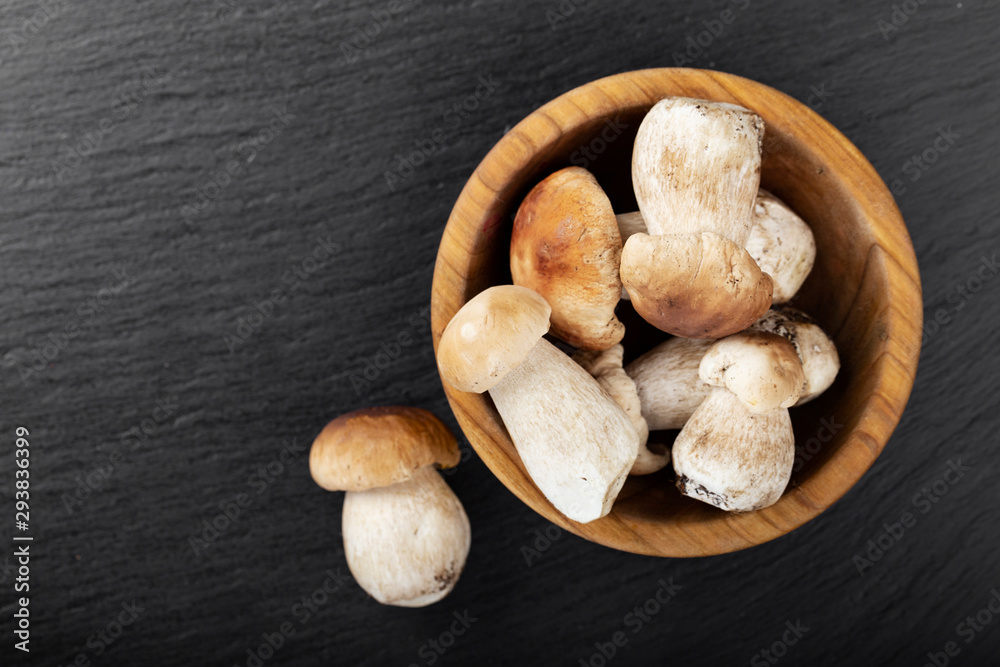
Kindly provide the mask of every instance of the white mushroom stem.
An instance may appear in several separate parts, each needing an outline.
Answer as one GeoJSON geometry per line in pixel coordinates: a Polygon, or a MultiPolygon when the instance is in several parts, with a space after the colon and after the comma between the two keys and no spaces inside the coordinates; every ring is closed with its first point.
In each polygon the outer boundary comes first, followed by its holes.
{"type": "Polygon", "coordinates": [[[628,415],[639,436],[639,453],[630,472],[631,475],[644,475],[653,473],[665,467],[669,462],[669,450],[663,445],[648,443],[650,429],[642,413],[640,401],[635,382],[628,376],[623,367],[624,347],[619,343],[606,350],[600,352],[581,350],[574,354],[573,360],[586,370],[628,415]]]}
{"type": "Polygon", "coordinates": [[[639,209],[643,214],[651,235],[714,232],[743,248],[749,234],[755,197],[759,183],[764,124],[760,117],[745,108],[730,104],[671,96],[660,101],[651,108],[640,125],[634,145],[632,167],[633,184],[639,209]]]}
{"type": "Polygon", "coordinates": [[[681,429],[697,408],[710,392],[712,387],[699,378],[699,365],[704,355],[715,341],[711,339],[690,339],[675,336],[662,343],[633,361],[625,369],[635,385],[641,407],[642,414],[651,430],[681,429]]]}
{"type": "Polygon", "coordinates": [[[452,590],[462,570],[470,547],[471,535],[469,520],[459,499],[431,465],[415,470],[411,479],[388,486],[362,491],[347,491],[343,505],[342,528],[346,559],[353,576],[360,586],[380,603],[405,607],[422,607],[440,600],[452,590]]]}
{"type": "Polygon", "coordinates": [[[813,268],[816,252],[814,236],[809,226],[782,201],[765,190],[758,190],[751,232],[746,244],[746,250],[758,264],[762,271],[769,274],[774,281],[773,304],[785,303],[793,298],[813,268]]]}
{"type": "Polygon", "coordinates": [[[608,513],[638,455],[639,436],[627,415],[587,372],[545,339],[541,339],[522,362],[489,391],[530,477],[555,508],[572,520],[584,523],[603,517],[608,513]]]}
{"type": "Polygon", "coordinates": [[[683,494],[729,511],[752,511],[774,504],[780,498],[790,479],[795,456],[794,435],[788,409],[781,408],[762,414],[751,414],[737,396],[725,388],[713,388],[711,394],[697,409],[674,443],[672,455],[678,487],[683,494]]]}

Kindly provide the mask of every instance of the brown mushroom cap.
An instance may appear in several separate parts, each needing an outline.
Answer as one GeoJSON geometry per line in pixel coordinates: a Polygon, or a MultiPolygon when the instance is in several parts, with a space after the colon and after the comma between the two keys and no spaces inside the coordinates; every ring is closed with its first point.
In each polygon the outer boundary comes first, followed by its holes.
{"type": "Polygon", "coordinates": [[[770,276],[761,272],[756,263],[744,249],[728,239],[710,232],[696,234],[673,234],[653,236],[640,233],[631,236],[626,242],[622,253],[621,278],[635,309],[647,322],[668,333],[689,338],[720,338],[746,329],[768,310],[771,304],[773,285],[770,276]]]}
{"type": "Polygon", "coordinates": [[[510,267],[514,284],[535,290],[552,306],[551,321],[552,333],[564,341],[583,349],[604,350],[618,343],[624,335],[624,326],[616,317],[614,311],[622,293],[619,272],[622,243],[615,214],[608,198],[593,175],[581,167],[569,167],[551,174],[530,191],[519,208],[514,222],[510,250],[510,267]]]}
{"type": "Polygon", "coordinates": [[[361,409],[341,415],[329,423],[315,439],[310,452],[309,462],[311,475],[318,485],[330,491],[362,491],[387,486],[410,479],[418,469],[431,465],[448,468],[459,464],[460,454],[455,437],[444,423],[427,410],[411,407],[391,406],[361,409]]]}
{"type": "Polygon", "coordinates": [[[520,364],[535,345],[548,330],[551,308],[544,298],[529,288],[511,285],[492,286],[467,302],[454,316],[445,329],[439,343],[437,359],[441,375],[449,384],[462,391],[481,393],[495,386],[511,370],[520,364]]]}

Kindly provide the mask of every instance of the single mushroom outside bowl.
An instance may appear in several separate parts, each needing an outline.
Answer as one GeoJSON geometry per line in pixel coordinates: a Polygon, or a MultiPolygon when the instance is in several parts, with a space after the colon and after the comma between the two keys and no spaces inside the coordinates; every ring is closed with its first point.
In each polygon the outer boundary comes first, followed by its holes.
{"type": "MultiPolygon", "coordinates": [[[[510,283],[509,250],[513,217],[527,191],[553,171],[583,161],[600,182],[618,213],[636,210],[629,169],[634,138],[645,113],[659,100],[670,95],[733,103],[754,111],[765,120],[761,187],[781,198],[812,227],[817,247],[815,267],[792,304],[814,318],[835,340],[843,368],[832,387],[813,401],[790,410],[798,451],[791,481],[779,502],[762,510],[731,514],[681,495],[674,486],[672,466],[651,475],[629,477],[610,514],[586,525],[570,521],[554,508],[531,481],[488,394],[464,393],[442,383],[457,421],[481,458],[505,486],[546,519],[591,541],[630,552],[671,557],[705,556],[742,549],[771,540],[806,523],[842,497],[875,461],[899,421],[912,388],[921,343],[922,299],[917,263],[909,235],[891,193],[859,150],[828,122],[801,103],[765,85],[724,73],[684,68],[628,72],[592,82],[564,94],[527,116],[493,147],[466,184],[448,220],[437,257],[432,290],[432,330],[435,353],[444,328],[461,306],[488,286],[510,283]]],[[[626,327],[626,363],[669,336],[647,326],[622,302],[617,310],[626,327]]]]}

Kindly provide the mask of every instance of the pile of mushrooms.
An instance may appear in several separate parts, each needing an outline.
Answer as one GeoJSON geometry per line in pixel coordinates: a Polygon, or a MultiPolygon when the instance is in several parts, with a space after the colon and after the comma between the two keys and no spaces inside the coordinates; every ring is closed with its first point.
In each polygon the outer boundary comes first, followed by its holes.
{"type": "Polygon", "coordinates": [[[816,246],[809,225],[773,194],[759,188],[764,121],[750,110],[729,104],[670,96],[653,106],[638,129],[630,168],[638,210],[617,212],[593,174],[580,167],[566,167],[547,176],[526,195],[515,216],[510,248],[511,285],[492,286],[468,301],[443,331],[437,359],[443,379],[457,390],[490,394],[528,475],[553,506],[571,520],[584,523],[606,516],[628,475],[649,475],[673,466],[673,479],[680,493],[731,512],[753,511],[777,503],[790,479],[796,451],[789,409],[815,398],[832,384],[840,367],[835,343],[810,317],[790,305],[815,262],[816,246]],[[627,364],[621,308],[630,308],[668,337],[627,364]],[[680,429],[670,449],[656,432],[680,429]]]}
{"type": "MultiPolygon", "coordinates": [[[[673,97],[657,102],[642,122],[633,149],[632,179],[639,210],[618,213],[593,174],[577,166],[551,173],[528,193],[515,216],[510,248],[511,285],[492,286],[469,300],[451,319],[440,339],[437,359],[442,378],[455,390],[490,394],[528,475],[553,506],[569,519],[584,524],[607,516],[629,475],[650,475],[671,467],[678,492],[730,512],[754,511],[778,502],[789,482],[796,452],[789,410],[818,396],[834,382],[840,366],[835,344],[817,323],[790,304],[812,269],[817,250],[809,226],[778,198],[759,188],[764,123],[755,113],[735,105],[673,97]],[[616,310],[628,307],[665,334],[663,341],[626,364],[625,327],[616,310]],[[657,433],[679,429],[671,448],[657,433]]],[[[418,408],[388,407],[353,411],[330,422],[315,440],[310,455],[311,476],[323,489],[346,492],[341,517],[346,562],[360,586],[382,604],[419,608],[442,599],[454,588],[469,553],[471,530],[462,504],[435,469],[456,466],[460,457],[455,437],[438,418],[418,408]]]]}

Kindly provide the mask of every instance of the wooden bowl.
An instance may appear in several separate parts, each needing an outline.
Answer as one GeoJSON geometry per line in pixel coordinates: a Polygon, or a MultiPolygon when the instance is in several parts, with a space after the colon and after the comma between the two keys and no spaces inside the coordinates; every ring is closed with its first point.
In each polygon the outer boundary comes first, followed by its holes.
{"type": "MultiPolygon", "coordinates": [[[[463,393],[443,383],[450,404],[464,433],[490,470],[519,498],[551,522],[582,537],[613,548],[643,554],[677,557],[703,556],[739,550],[771,540],[813,519],[848,491],[880,454],[901,416],[912,387],[921,343],[922,301],[918,269],[912,244],[894,199],[867,159],[841,133],[805,105],[765,85],[724,73],[691,69],[653,69],[620,74],[586,84],[553,100],[525,118],[496,144],[468,180],[450,215],[437,256],[432,293],[432,329],[435,352],[445,326],[464,303],[490,285],[510,284],[509,245],[513,215],[526,192],[550,172],[573,163],[595,173],[619,213],[637,209],[630,178],[632,144],[641,120],[655,102],[670,95],[734,103],[756,111],[766,122],[761,186],[779,196],[813,228],[818,249],[815,267],[793,304],[814,317],[835,340],[843,365],[835,385],[813,402],[791,410],[798,452],[792,481],[778,504],[758,511],[733,515],[679,494],[671,467],[651,476],[629,478],[609,516],[587,524],[574,523],[555,510],[530,479],[488,394],[463,393]]],[[[618,309],[629,330],[625,343],[628,357],[636,356],[667,336],[643,324],[625,302],[618,309]]]]}

